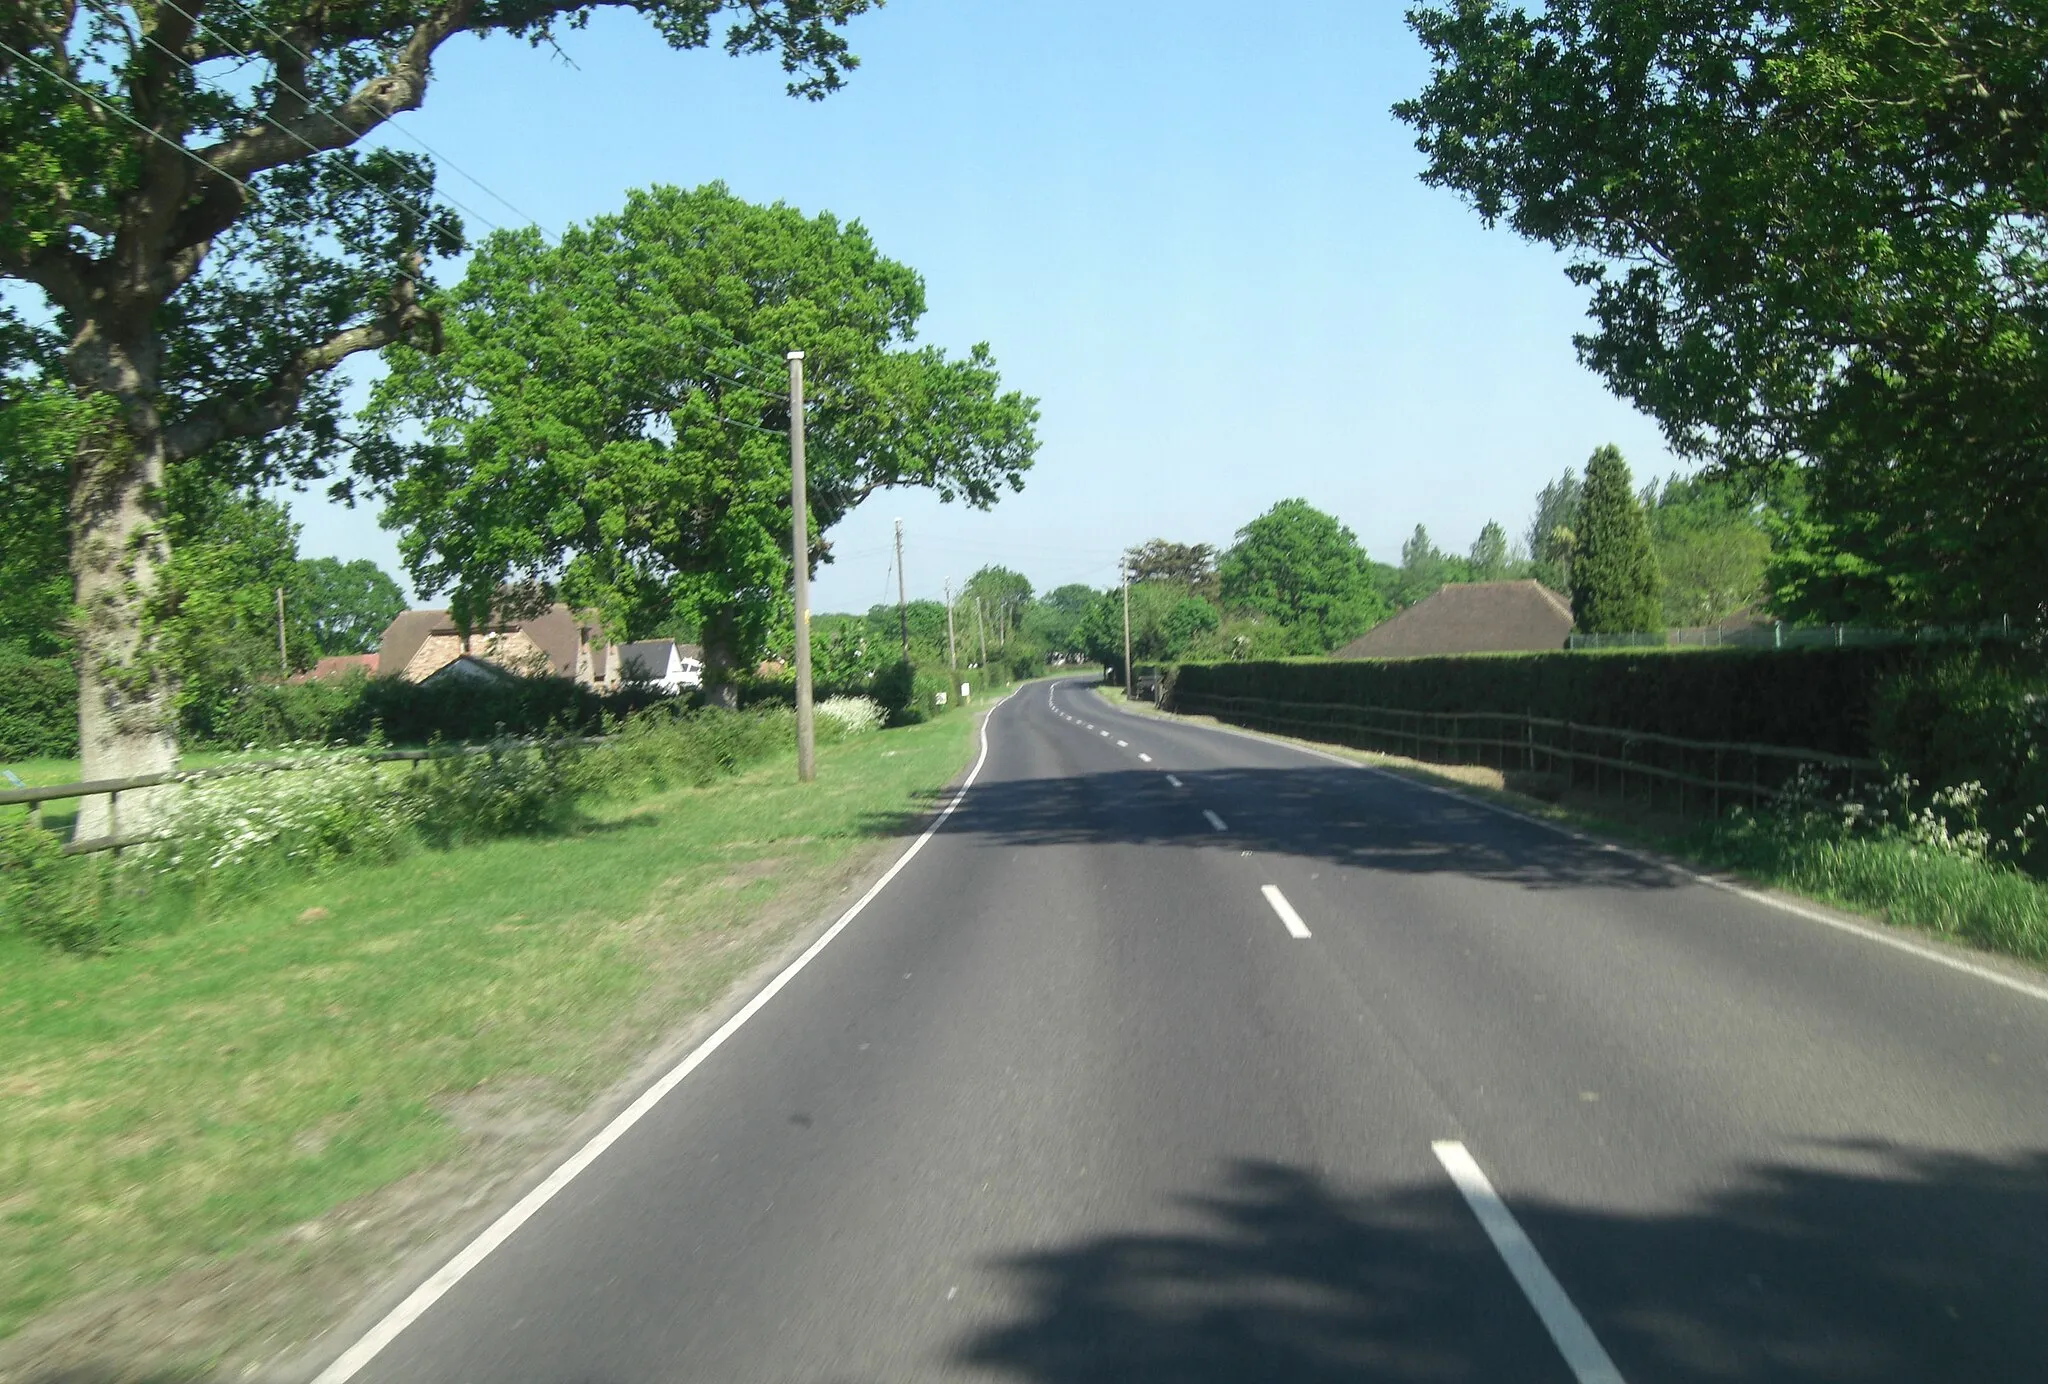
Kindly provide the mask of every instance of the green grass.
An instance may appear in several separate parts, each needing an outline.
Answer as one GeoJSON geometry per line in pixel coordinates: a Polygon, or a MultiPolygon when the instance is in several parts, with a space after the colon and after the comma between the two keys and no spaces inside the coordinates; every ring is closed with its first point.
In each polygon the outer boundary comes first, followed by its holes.
{"type": "Polygon", "coordinates": [[[589,823],[564,837],[507,840],[289,883],[102,956],[79,959],[6,935],[0,944],[0,1338],[80,1293],[125,1287],[261,1243],[463,1147],[447,1102],[461,1093],[513,1085],[556,1112],[574,1111],[619,1078],[653,1041],[774,950],[797,918],[820,911],[849,855],[958,772],[968,757],[974,718],[957,715],[820,748],[818,783],[797,786],[786,754],[721,784],[593,809],[589,823]]]}

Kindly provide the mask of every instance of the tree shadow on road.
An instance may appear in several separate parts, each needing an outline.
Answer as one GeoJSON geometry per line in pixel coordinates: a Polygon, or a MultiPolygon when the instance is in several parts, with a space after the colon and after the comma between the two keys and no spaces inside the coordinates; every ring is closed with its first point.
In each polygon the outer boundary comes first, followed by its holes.
{"type": "MultiPolygon", "coordinates": [[[[1662,891],[1687,884],[1684,876],[1626,853],[1579,840],[1473,803],[1338,766],[1293,769],[1245,768],[1180,773],[1183,788],[1172,788],[1160,772],[1121,769],[1068,777],[985,781],[974,785],[943,829],[1010,847],[1121,844],[1192,850],[1230,848],[1400,874],[1457,874],[1538,889],[1597,887],[1662,891]],[[1227,828],[1218,833],[1202,815],[1204,808],[1221,813],[1227,828]]],[[[876,835],[900,835],[926,819],[914,813],[870,818],[863,830],[876,835]]],[[[927,808],[950,802],[953,789],[930,797],[927,808]]]]}
{"type": "MultiPolygon", "coordinates": [[[[1757,1166],[1683,1213],[1635,1216],[1518,1199],[1513,1209],[1627,1379],[1640,1383],[1778,1380],[1810,1384],[1913,1384],[2048,1380],[2048,1151],[2001,1160],[1833,1148],[1805,1166],[1757,1166]]],[[[960,1341],[951,1363],[1037,1384],[1110,1384],[1125,1381],[1436,1384],[1460,1380],[1569,1381],[1572,1376],[1449,1182],[1373,1199],[1352,1198],[1312,1171],[1270,1162],[1238,1162],[1215,1187],[1177,1202],[1182,1229],[1107,1234],[1006,1257],[992,1267],[1029,1302],[1021,1316],[960,1341]]]]}

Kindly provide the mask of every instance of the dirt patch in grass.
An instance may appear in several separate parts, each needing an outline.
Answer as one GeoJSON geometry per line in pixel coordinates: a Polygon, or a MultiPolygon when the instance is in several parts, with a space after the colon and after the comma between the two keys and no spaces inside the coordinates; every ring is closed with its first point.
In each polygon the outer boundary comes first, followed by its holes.
{"type": "Polygon", "coordinates": [[[240,1379],[300,1357],[356,1303],[423,1275],[675,1060],[820,930],[904,844],[873,832],[957,775],[969,756],[971,719],[959,717],[827,748],[817,791],[798,790],[782,760],[727,783],[621,808],[655,825],[549,843],[500,843],[312,881],[118,955],[82,962],[17,948],[0,957],[0,1046],[22,1053],[0,1094],[0,1166],[25,1183],[0,1216],[0,1309],[14,1311],[14,1334],[0,1341],[0,1382],[240,1379]],[[539,847],[546,867],[522,873],[539,847]]]}

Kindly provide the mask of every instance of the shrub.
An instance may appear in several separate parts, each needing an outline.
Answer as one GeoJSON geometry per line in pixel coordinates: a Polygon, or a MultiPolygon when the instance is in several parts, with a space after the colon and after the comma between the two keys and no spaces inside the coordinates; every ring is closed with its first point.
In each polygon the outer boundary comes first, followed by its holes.
{"type": "MultiPolygon", "coordinates": [[[[2048,799],[2048,676],[2001,664],[1975,652],[1935,661],[1891,676],[1880,683],[1875,700],[1871,735],[1890,767],[1935,790],[1970,790],[1981,795],[1982,826],[1995,840],[2028,842],[2040,837],[2040,808],[2048,799]]],[[[2027,864],[2038,872],[2048,868],[2048,851],[2030,854],[2027,864]]]]}
{"type": "Polygon", "coordinates": [[[117,938],[137,899],[131,879],[111,861],[94,857],[66,858],[57,835],[9,811],[0,821],[0,921],[43,943],[68,951],[87,953],[103,950],[117,938]]]}
{"type": "Polygon", "coordinates": [[[582,751],[570,741],[556,737],[531,746],[501,737],[477,752],[457,752],[433,756],[407,776],[405,791],[420,837],[436,847],[506,836],[534,834],[567,826],[574,818],[576,797],[590,782],[578,773],[582,751]]]}
{"type": "Polygon", "coordinates": [[[820,701],[815,708],[816,716],[821,726],[829,722],[841,736],[863,734],[880,728],[886,718],[885,710],[872,698],[853,696],[835,696],[820,701]]]}
{"type": "Polygon", "coordinates": [[[295,873],[314,872],[346,859],[389,860],[410,848],[419,806],[403,781],[360,752],[305,752],[318,766],[186,779],[169,805],[166,826],[173,838],[143,851],[139,859],[148,869],[200,882],[223,871],[240,872],[258,866],[295,873]]]}
{"type": "Polygon", "coordinates": [[[77,754],[77,680],[69,659],[35,657],[0,644],[0,762],[37,757],[69,757],[77,754]]]}
{"type": "Polygon", "coordinates": [[[885,711],[890,725],[901,725],[923,719],[924,709],[918,702],[918,672],[908,660],[899,660],[877,673],[873,681],[872,696],[885,711]]]}

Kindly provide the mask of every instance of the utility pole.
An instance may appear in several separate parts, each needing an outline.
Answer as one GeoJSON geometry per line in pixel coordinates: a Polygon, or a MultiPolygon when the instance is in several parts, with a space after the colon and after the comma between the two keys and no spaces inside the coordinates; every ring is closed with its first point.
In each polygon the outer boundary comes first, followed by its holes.
{"type": "Polygon", "coordinates": [[[1128,565],[1120,565],[1123,589],[1124,664],[1126,700],[1134,700],[1134,679],[1132,667],[1132,652],[1130,622],[1130,585],[1128,565]]]}
{"type": "Polygon", "coordinates": [[[792,550],[797,752],[798,778],[803,783],[815,779],[813,696],[809,627],[808,556],[808,518],[803,391],[803,351],[793,349],[786,354],[789,372],[789,400],[792,512],[792,550]]]}
{"type": "MultiPolygon", "coordinates": [[[[950,590],[950,579],[948,577],[944,583],[947,611],[947,617],[949,668],[957,670],[957,653],[955,635],[954,610],[950,590]]],[[[957,682],[957,676],[952,680],[957,682]]]]}
{"type": "Polygon", "coordinates": [[[977,616],[977,628],[980,647],[980,656],[984,679],[986,679],[987,658],[986,627],[983,614],[983,607],[981,598],[977,596],[975,600],[977,616]]]}
{"type": "Polygon", "coordinates": [[[284,604],[284,589],[280,586],[275,589],[278,636],[278,646],[281,675],[290,676],[286,648],[286,638],[284,604]]]}
{"type": "Polygon", "coordinates": [[[902,554],[902,543],[903,523],[899,517],[894,523],[896,567],[899,587],[899,623],[903,661],[908,662],[910,657],[907,623],[907,606],[902,554]]]}

